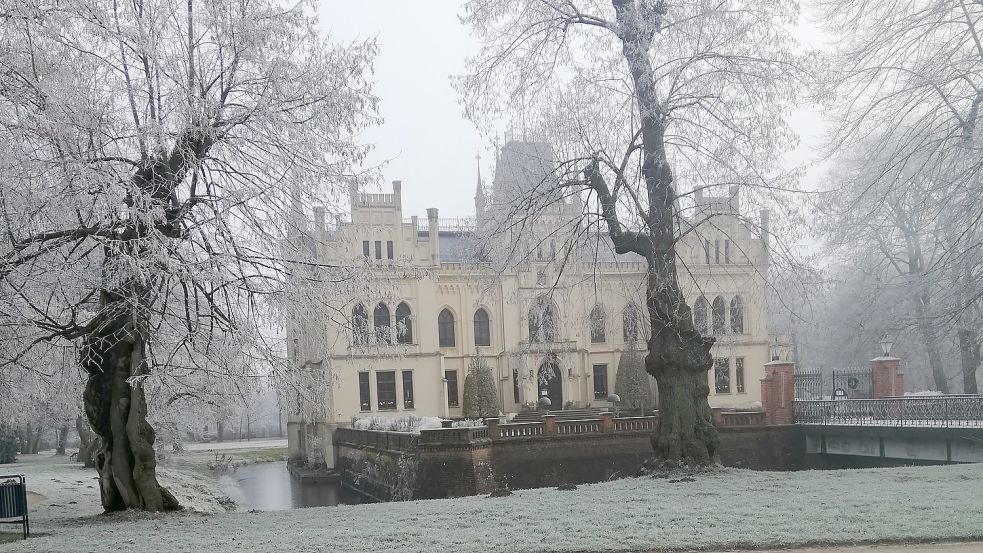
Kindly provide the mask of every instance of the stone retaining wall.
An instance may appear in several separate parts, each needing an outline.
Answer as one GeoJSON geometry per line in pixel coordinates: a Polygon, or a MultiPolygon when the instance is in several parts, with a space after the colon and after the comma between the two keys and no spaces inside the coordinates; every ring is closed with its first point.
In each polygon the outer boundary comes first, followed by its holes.
{"type": "MultiPolygon", "coordinates": [[[[542,422],[500,425],[492,418],[486,427],[425,430],[418,437],[399,433],[338,429],[336,436],[339,470],[346,485],[366,492],[381,500],[415,498],[444,498],[488,493],[501,486],[516,489],[599,482],[613,478],[635,475],[651,453],[650,438],[657,425],[657,417],[637,417],[617,418],[605,413],[600,420],[558,421],[547,414],[542,422]]],[[[761,470],[793,470],[804,468],[805,450],[803,439],[794,426],[738,426],[733,418],[719,428],[721,442],[721,459],[724,465],[761,470]]],[[[740,415],[748,422],[757,422],[757,415],[740,415]]]]}

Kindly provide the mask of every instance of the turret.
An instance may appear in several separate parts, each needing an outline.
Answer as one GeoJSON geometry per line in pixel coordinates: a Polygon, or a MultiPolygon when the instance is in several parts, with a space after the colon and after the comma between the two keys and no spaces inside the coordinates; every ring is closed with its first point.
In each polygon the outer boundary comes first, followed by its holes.
{"type": "Polygon", "coordinates": [[[427,208],[428,222],[428,235],[432,265],[437,265],[439,262],[438,208],[427,208]]]}

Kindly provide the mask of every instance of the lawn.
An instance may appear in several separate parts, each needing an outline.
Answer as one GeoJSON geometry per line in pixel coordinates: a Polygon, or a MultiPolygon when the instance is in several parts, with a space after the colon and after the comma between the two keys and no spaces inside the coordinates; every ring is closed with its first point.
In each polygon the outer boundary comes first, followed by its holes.
{"type": "MultiPolygon", "coordinates": [[[[142,552],[171,551],[245,552],[288,551],[292,553],[321,551],[427,553],[440,550],[458,553],[593,552],[783,547],[792,545],[983,539],[983,465],[777,473],[727,469],[679,483],[657,478],[632,478],[560,491],[552,489],[524,490],[504,498],[471,497],[457,499],[316,508],[279,512],[148,515],[128,513],[113,516],[95,515],[99,505],[86,505],[71,516],[51,516],[44,501],[36,507],[35,530],[48,535],[22,542],[4,544],[3,550],[77,553],[90,550],[142,552]]],[[[56,495],[53,487],[40,481],[59,473],[40,463],[22,465],[32,485],[56,495]]]]}

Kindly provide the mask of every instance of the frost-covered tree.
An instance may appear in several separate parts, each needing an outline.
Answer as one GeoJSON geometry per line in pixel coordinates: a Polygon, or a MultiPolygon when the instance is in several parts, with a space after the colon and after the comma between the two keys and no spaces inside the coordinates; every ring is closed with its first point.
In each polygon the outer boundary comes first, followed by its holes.
{"type": "Polygon", "coordinates": [[[0,235],[0,310],[8,339],[0,347],[0,367],[5,371],[37,371],[30,360],[37,349],[77,347],[79,364],[86,376],[83,406],[101,445],[96,454],[103,507],[109,511],[131,508],[155,511],[177,507],[177,500],[157,483],[153,430],[148,421],[147,391],[166,388],[168,398],[211,381],[234,382],[288,369],[277,325],[286,310],[317,312],[332,283],[349,280],[352,268],[327,266],[315,280],[306,272],[288,288],[290,270],[314,264],[302,205],[331,205],[356,182],[352,176],[366,149],[352,138],[372,120],[376,102],[364,77],[374,54],[374,44],[335,45],[317,31],[315,2],[156,0],[125,2],[94,0],[11,0],[0,13],[0,235]]]}
{"type": "Polygon", "coordinates": [[[667,460],[706,464],[717,460],[718,439],[708,402],[712,337],[700,335],[681,291],[677,271],[677,242],[707,220],[682,222],[683,211],[693,206],[692,192],[737,185],[764,196],[787,186],[777,165],[780,155],[794,140],[783,118],[793,102],[802,65],[789,31],[798,18],[798,3],[788,0],[766,2],[643,0],[470,0],[462,17],[484,44],[470,72],[456,81],[468,115],[485,128],[505,118],[554,144],[558,159],[546,169],[547,177],[533,193],[518,199],[509,217],[518,224],[565,196],[583,200],[588,225],[578,219],[554,232],[574,232],[598,221],[618,254],[638,254],[648,266],[645,293],[649,327],[645,367],[658,382],[660,422],[652,443],[657,456],[667,460]]]}
{"type": "Polygon", "coordinates": [[[485,361],[479,357],[471,360],[464,384],[462,403],[464,416],[470,419],[489,417],[499,416],[499,402],[497,388],[494,375],[491,369],[485,361]]]}
{"type": "MultiPolygon", "coordinates": [[[[983,213],[979,176],[983,161],[979,126],[983,96],[983,3],[960,0],[867,2],[863,0],[819,0],[829,31],[836,39],[829,72],[831,119],[835,123],[829,144],[834,151],[849,151],[855,164],[863,168],[851,182],[858,217],[865,207],[892,218],[887,224],[907,236],[895,243],[900,248],[922,248],[904,252],[902,262],[915,265],[901,268],[945,291],[940,301],[925,304],[927,283],[910,297],[927,320],[955,323],[965,392],[977,392],[976,373],[980,364],[981,291],[977,285],[983,273],[983,248],[979,226],[983,213]],[[912,219],[913,210],[941,215],[930,235],[921,235],[921,245],[911,238],[922,231],[912,219]]],[[[935,345],[929,353],[938,390],[949,389],[935,345]]],[[[895,252],[890,249],[880,255],[892,261],[895,252]]],[[[925,328],[922,334],[938,334],[936,328],[925,328]]]]}
{"type": "MultiPolygon", "coordinates": [[[[826,191],[819,202],[820,212],[825,214],[819,227],[831,253],[830,258],[864,271],[868,280],[868,300],[885,297],[907,305],[907,310],[891,318],[893,328],[883,329],[893,334],[914,327],[926,352],[936,389],[948,394],[949,384],[944,368],[943,335],[946,329],[947,287],[943,283],[949,275],[943,269],[948,250],[945,237],[949,223],[942,211],[949,201],[939,195],[944,193],[920,168],[930,160],[895,167],[891,177],[881,172],[883,162],[869,153],[878,146],[873,144],[868,148],[858,149],[859,155],[841,155],[836,171],[831,171],[826,191]]],[[[874,319],[884,313],[873,310],[866,319],[874,319]]],[[[890,139],[879,136],[881,143],[890,139]]]]}

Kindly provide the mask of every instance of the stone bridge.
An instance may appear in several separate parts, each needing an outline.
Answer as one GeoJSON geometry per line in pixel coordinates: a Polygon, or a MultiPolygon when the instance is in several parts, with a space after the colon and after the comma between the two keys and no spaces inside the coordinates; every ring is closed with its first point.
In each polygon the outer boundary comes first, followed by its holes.
{"type": "Polygon", "coordinates": [[[762,380],[762,393],[764,408],[769,424],[794,424],[804,438],[806,453],[828,455],[841,455],[919,462],[983,462],[983,397],[964,395],[905,396],[899,359],[885,356],[872,360],[868,374],[870,398],[831,399],[838,396],[838,390],[831,389],[819,399],[796,397],[802,389],[802,376],[814,379],[815,373],[796,373],[794,363],[787,361],[772,361],[766,365],[766,378],[762,380]]]}

